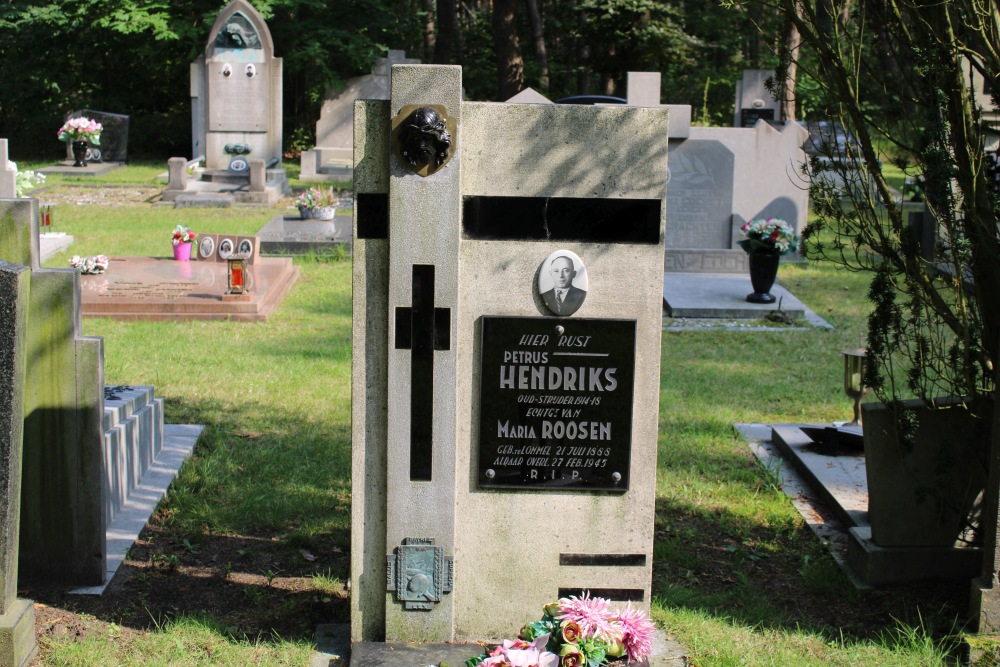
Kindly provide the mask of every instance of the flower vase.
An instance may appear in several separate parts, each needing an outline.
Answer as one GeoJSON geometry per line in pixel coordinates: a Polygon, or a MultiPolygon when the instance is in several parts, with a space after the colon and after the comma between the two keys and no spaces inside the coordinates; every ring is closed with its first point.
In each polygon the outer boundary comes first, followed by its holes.
{"type": "Polygon", "coordinates": [[[298,208],[300,216],[300,219],[305,220],[312,218],[312,209],[305,206],[301,206],[298,208]]]}
{"type": "Polygon", "coordinates": [[[311,218],[317,220],[325,221],[334,220],[336,213],[336,206],[323,206],[311,209],[311,218]]]}
{"type": "Polygon", "coordinates": [[[72,167],[86,167],[86,155],[88,144],[87,140],[77,140],[71,142],[72,151],[75,161],[72,167]]]}
{"type": "Polygon", "coordinates": [[[776,279],[780,258],[779,254],[751,253],[748,256],[750,276],[754,292],[746,297],[747,302],[766,304],[774,303],[777,298],[769,293],[776,279]]]}
{"type": "Polygon", "coordinates": [[[178,261],[190,261],[191,252],[193,243],[183,243],[183,242],[173,246],[174,259],[178,261]]]}

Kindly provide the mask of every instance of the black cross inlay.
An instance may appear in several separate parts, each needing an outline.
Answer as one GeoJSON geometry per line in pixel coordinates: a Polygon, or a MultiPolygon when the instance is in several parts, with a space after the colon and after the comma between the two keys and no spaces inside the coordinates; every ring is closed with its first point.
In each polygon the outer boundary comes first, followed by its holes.
{"type": "Polygon", "coordinates": [[[413,265],[411,307],[396,307],[395,312],[395,348],[411,350],[411,380],[410,413],[411,436],[410,455],[410,480],[415,481],[430,481],[432,477],[433,377],[433,351],[450,349],[450,308],[434,308],[434,265],[413,265]]]}

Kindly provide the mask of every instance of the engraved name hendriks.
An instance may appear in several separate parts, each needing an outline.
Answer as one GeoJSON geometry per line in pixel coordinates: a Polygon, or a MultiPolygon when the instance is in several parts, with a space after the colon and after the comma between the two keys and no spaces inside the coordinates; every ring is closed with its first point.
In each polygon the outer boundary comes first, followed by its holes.
{"type": "Polygon", "coordinates": [[[634,378],[635,322],[631,320],[565,319],[486,316],[483,320],[483,343],[478,475],[480,487],[626,491],[628,487],[634,378]]]}

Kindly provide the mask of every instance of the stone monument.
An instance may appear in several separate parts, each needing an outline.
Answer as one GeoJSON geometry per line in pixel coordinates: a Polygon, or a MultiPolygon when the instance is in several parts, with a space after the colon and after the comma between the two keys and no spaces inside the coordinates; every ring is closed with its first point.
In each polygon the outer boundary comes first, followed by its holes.
{"type": "Polygon", "coordinates": [[[751,128],[755,126],[758,120],[764,120],[770,122],[781,121],[781,103],[768,91],[766,83],[769,78],[775,76],[774,70],[744,70],[741,80],[736,83],[736,90],[734,110],[734,127],[751,128]]]}
{"type": "Polygon", "coordinates": [[[0,260],[0,665],[18,667],[29,664],[37,650],[34,623],[34,610],[31,600],[17,599],[18,547],[21,494],[22,438],[24,422],[24,399],[28,309],[30,290],[30,272],[27,267],[0,260]]]}
{"type": "Polygon", "coordinates": [[[354,322],[351,602],[353,640],[428,643],[511,637],[549,601],[586,592],[648,610],[651,595],[668,128],[666,109],[463,102],[460,66],[397,65],[392,68],[390,100],[358,102],[355,107],[354,322]]]}
{"type": "Polygon", "coordinates": [[[369,74],[349,79],[344,90],[334,95],[328,93],[327,98],[322,105],[320,118],[316,124],[316,145],[312,150],[302,151],[300,179],[306,181],[348,181],[352,179],[354,102],[358,100],[379,99],[389,99],[389,77],[392,64],[420,64],[420,59],[407,58],[403,50],[389,50],[387,57],[378,59],[369,74]]]}
{"type": "Polygon", "coordinates": [[[79,274],[73,269],[41,269],[39,265],[38,202],[34,199],[0,200],[0,259],[29,267],[31,282],[27,339],[27,362],[24,398],[24,441],[20,549],[20,573],[79,584],[104,582],[106,549],[102,482],[105,474],[102,425],[103,405],[103,339],[81,335],[79,274]]]}
{"type": "Polygon", "coordinates": [[[192,128],[192,161],[204,161],[204,169],[197,170],[195,180],[189,182],[171,167],[169,185],[163,196],[165,200],[183,202],[185,195],[201,195],[205,200],[220,199],[209,195],[222,194],[241,203],[261,203],[273,205],[288,188],[286,175],[282,167],[282,59],[274,57],[274,45],[266,24],[258,12],[246,0],[233,0],[218,15],[209,34],[204,54],[191,64],[192,128]]]}

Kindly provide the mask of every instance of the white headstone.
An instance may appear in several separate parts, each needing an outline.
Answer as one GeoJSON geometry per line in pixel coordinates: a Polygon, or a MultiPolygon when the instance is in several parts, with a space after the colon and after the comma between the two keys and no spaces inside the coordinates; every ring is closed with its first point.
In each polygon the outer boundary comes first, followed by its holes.
{"type": "Polygon", "coordinates": [[[7,139],[0,139],[0,198],[16,198],[16,182],[17,170],[9,160],[8,155],[8,150],[7,139]]]}

